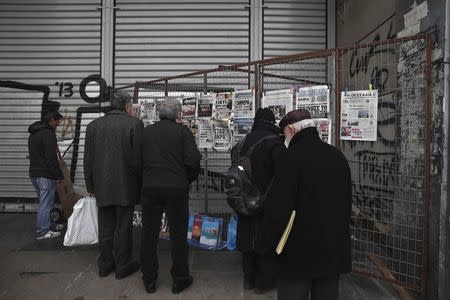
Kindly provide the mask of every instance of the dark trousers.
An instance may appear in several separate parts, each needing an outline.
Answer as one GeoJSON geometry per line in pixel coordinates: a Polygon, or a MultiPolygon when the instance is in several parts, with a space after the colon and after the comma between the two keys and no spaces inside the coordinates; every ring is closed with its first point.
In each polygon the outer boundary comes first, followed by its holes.
{"type": "Polygon", "coordinates": [[[278,286],[278,300],[307,300],[310,290],[311,292],[311,300],[338,300],[339,284],[339,276],[332,278],[328,279],[306,280],[280,280],[278,286]]]}
{"type": "Polygon", "coordinates": [[[277,274],[276,268],[277,266],[275,257],[271,255],[265,255],[259,254],[254,251],[250,251],[246,252],[243,252],[243,264],[244,280],[252,282],[255,286],[255,288],[262,289],[273,288],[276,286],[277,280],[276,274],[277,274]]]}
{"type": "Polygon", "coordinates": [[[123,206],[111,205],[113,206],[98,207],[99,246],[100,253],[98,261],[99,269],[107,269],[114,265],[115,267],[116,273],[121,271],[130,261],[132,253],[132,223],[134,210],[134,206],[123,206]]]}
{"type": "Polygon", "coordinates": [[[171,275],[174,280],[189,276],[188,257],[188,253],[189,249],[187,241],[188,220],[189,216],[188,199],[188,191],[183,189],[144,189],[142,197],[142,222],[143,226],[141,248],[141,266],[144,282],[150,282],[156,280],[158,276],[158,266],[157,246],[159,238],[161,220],[163,211],[165,211],[167,216],[171,243],[171,252],[172,262],[171,275]]]}

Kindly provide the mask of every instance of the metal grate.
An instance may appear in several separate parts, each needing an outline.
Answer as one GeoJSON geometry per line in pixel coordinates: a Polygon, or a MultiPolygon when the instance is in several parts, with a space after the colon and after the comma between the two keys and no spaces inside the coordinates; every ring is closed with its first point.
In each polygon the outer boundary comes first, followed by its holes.
{"type": "Polygon", "coordinates": [[[429,80],[431,64],[429,60],[430,42],[425,36],[414,39],[400,39],[340,49],[338,74],[342,91],[376,89],[379,93],[377,142],[341,141],[340,145],[351,166],[353,186],[352,228],[353,246],[353,266],[356,271],[396,282],[412,290],[424,293],[426,278],[426,269],[430,156],[429,150],[430,132],[430,85],[429,80]]]}
{"type": "MultiPolygon", "coordinates": [[[[346,155],[351,167],[353,188],[352,225],[353,267],[354,271],[391,282],[399,293],[413,292],[425,297],[426,291],[430,170],[431,91],[431,40],[427,34],[414,37],[391,40],[346,48],[323,50],[228,66],[145,82],[138,82],[125,88],[134,88],[135,101],[147,97],[188,96],[194,93],[221,92],[254,88],[256,107],[260,107],[263,93],[270,90],[287,89],[294,91],[300,87],[327,85],[330,90],[330,108],[328,117],[331,121],[331,131],[328,138],[346,155]],[[374,89],[379,90],[377,142],[343,141],[339,139],[341,94],[351,90],[363,90],[374,89]]],[[[191,187],[192,210],[200,212],[230,213],[223,192],[223,177],[229,165],[229,150],[215,151],[205,149],[201,177],[191,187]]]]}

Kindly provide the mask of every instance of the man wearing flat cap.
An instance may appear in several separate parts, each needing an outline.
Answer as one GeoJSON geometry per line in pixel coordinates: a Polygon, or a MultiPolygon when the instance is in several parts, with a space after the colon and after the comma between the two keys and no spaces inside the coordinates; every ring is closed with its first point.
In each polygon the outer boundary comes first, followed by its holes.
{"type": "Polygon", "coordinates": [[[276,175],[266,203],[263,230],[265,234],[265,245],[274,252],[293,209],[297,213],[290,234],[279,258],[279,270],[278,299],[308,299],[308,295],[311,290],[311,299],[324,299],[329,300],[338,299],[339,274],[351,272],[350,216],[352,196],[351,175],[347,160],[339,150],[321,140],[314,121],[310,119],[310,114],[307,110],[299,109],[288,113],[279,123],[285,135],[285,144],[289,147],[280,162],[280,171],[276,175]]]}

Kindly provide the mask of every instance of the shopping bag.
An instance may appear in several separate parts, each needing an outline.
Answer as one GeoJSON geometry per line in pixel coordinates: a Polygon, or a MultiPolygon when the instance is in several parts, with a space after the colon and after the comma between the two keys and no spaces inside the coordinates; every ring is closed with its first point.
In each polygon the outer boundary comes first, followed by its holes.
{"type": "Polygon", "coordinates": [[[230,221],[228,225],[227,238],[227,249],[232,251],[236,249],[236,245],[237,227],[238,219],[237,215],[233,214],[234,215],[231,215],[230,221]]]}
{"type": "Polygon", "coordinates": [[[66,233],[64,239],[64,246],[90,245],[98,243],[98,211],[96,199],[92,197],[83,197],[74,205],[72,214],[68,220],[66,233]]]}
{"type": "Polygon", "coordinates": [[[63,174],[64,178],[63,180],[57,182],[56,187],[57,194],[63,209],[64,215],[67,220],[71,216],[73,209],[73,207],[81,197],[81,196],[77,194],[74,190],[69,171],[66,163],[63,158],[65,153],[61,155],[58,147],[57,146],[58,162],[61,170],[63,174]]]}

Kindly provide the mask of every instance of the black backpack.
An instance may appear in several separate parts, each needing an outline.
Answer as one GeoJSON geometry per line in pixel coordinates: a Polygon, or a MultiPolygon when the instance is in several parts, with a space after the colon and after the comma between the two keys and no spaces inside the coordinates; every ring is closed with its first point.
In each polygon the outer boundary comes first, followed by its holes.
{"type": "Polygon", "coordinates": [[[231,166],[228,170],[225,181],[225,190],[227,203],[238,215],[251,216],[258,214],[262,210],[264,200],[266,195],[262,194],[255,183],[250,160],[252,154],[255,148],[260,145],[263,141],[278,137],[274,135],[269,135],[261,139],[255,144],[247,150],[245,154],[240,155],[246,139],[245,137],[241,140],[233,147],[232,151],[231,166]]]}

